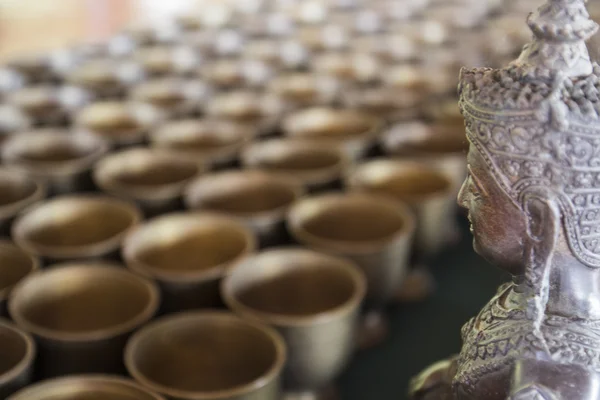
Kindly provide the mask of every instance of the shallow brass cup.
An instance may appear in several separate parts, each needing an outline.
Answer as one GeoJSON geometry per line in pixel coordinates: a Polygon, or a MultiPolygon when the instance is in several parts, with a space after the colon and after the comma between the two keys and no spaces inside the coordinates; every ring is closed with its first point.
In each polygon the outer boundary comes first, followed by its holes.
{"type": "Polygon", "coordinates": [[[158,125],[164,119],[164,115],[156,108],[148,104],[135,102],[102,101],[90,104],[79,112],[76,117],[76,128],[82,133],[101,137],[109,143],[111,147],[118,148],[141,144],[145,142],[148,131],[158,125]]]}
{"type": "Polygon", "coordinates": [[[17,245],[29,253],[40,257],[43,265],[61,261],[76,261],[80,260],[118,258],[119,250],[126,233],[141,220],[141,213],[134,205],[128,202],[106,196],[96,195],[77,195],[60,197],[41,203],[26,210],[14,223],[12,229],[12,236],[17,245]]]}
{"type": "Polygon", "coordinates": [[[29,54],[18,57],[8,61],[5,65],[10,69],[16,71],[24,77],[27,84],[50,83],[55,82],[57,75],[50,56],[46,54],[38,54],[29,54]]]}
{"type": "Polygon", "coordinates": [[[237,90],[218,95],[211,99],[206,109],[206,113],[209,117],[226,120],[250,126],[258,130],[258,136],[267,136],[275,133],[284,112],[286,111],[283,102],[276,96],[255,91],[247,90],[237,90]]]}
{"type": "Polygon", "coordinates": [[[407,207],[403,207],[397,202],[381,196],[357,193],[348,194],[328,194],[305,199],[297,202],[289,211],[287,221],[289,230],[296,241],[318,251],[345,257],[354,262],[361,268],[367,278],[368,290],[366,297],[366,313],[363,318],[359,340],[359,347],[364,348],[378,344],[387,336],[387,321],[382,312],[383,307],[391,301],[408,269],[410,249],[415,228],[414,216],[407,207]]]}
{"type": "Polygon", "coordinates": [[[347,84],[367,84],[377,80],[380,75],[382,66],[378,57],[367,52],[350,51],[326,52],[319,55],[314,59],[313,66],[314,71],[321,74],[332,76],[347,84]]]}
{"type": "Polygon", "coordinates": [[[21,390],[8,398],[7,400],[63,400],[86,399],[113,400],[166,400],[161,396],[151,392],[131,380],[109,375],[77,375],[43,381],[21,390]]]}
{"type": "Polygon", "coordinates": [[[198,80],[171,77],[150,80],[139,84],[132,89],[130,95],[131,100],[143,103],[147,103],[162,111],[166,118],[171,119],[183,118],[193,116],[203,109],[210,92],[206,84],[198,80]]]}
{"type": "Polygon", "coordinates": [[[39,260],[35,257],[30,255],[18,247],[8,240],[0,239],[0,317],[7,317],[7,312],[6,303],[9,296],[10,292],[15,285],[24,278],[35,271],[39,268],[39,260]]]}
{"type": "Polygon", "coordinates": [[[33,379],[33,365],[36,355],[36,346],[32,337],[4,318],[0,318],[0,398],[5,399],[13,393],[30,383],[33,379]]]}
{"type": "Polygon", "coordinates": [[[222,284],[223,297],[230,308],[243,317],[273,326],[281,333],[288,347],[288,360],[283,375],[285,399],[321,399],[323,390],[328,388],[332,381],[345,367],[353,354],[360,313],[360,306],[366,291],[365,277],[356,266],[348,261],[300,248],[280,248],[260,253],[235,266],[222,284]]]}
{"type": "Polygon", "coordinates": [[[348,162],[342,151],[338,148],[308,141],[289,139],[274,139],[255,143],[246,148],[242,155],[242,163],[246,168],[257,169],[274,172],[280,175],[288,176],[301,182],[307,191],[312,192],[322,191],[339,188],[342,176],[347,166],[348,162]]]}
{"type": "Polygon", "coordinates": [[[46,182],[50,195],[74,193],[93,189],[91,175],[92,165],[108,151],[108,145],[99,137],[74,134],[65,130],[55,129],[40,129],[13,136],[6,141],[2,149],[2,158],[5,163],[19,169],[32,178],[46,182]]]}
{"type": "Polygon", "coordinates": [[[356,167],[348,176],[346,180],[347,186],[353,190],[387,196],[409,206],[417,217],[417,226],[415,234],[415,246],[417,251],[423,255],[429,256],[440,251],[447,241],[448,226],[454,224],[455,198],[452,191],[452,182],[449,176],[423,162],[403,160],[380,159],[371,161],[356,167]]]}
{"type": "Polygon", "coordinates": [[[91,97],[87,92],[82,89],[73,87],[37,86],[29,86],[16,91],[8,96],[7,102],[20,109],[31,121],[34,126],[66,126],[71,120],[72,115],[91,101],[91,97]]]}
{"type": "Polygon", "coordinates": [[[316,74],[308,72],[295,72],[284,74],[272,79],[267,89],[276,95],[280,98],[293,110],[320,105],[321,106],[331,106],[337,101],[340,93],[340,84],[336,79],[320,74],[316,74]]]}
{"type": "Polygon", "coordinates": [[[398,95],[398,91],[378,85],[367,87],[360,85],[348,89],[342,97],[342,104],[347,107],[371,114],[383,119],[389,124],[404,120],[413,118],[415,114],[415,105],[414,100],[410,95],[406,96],[398,95]]]}
{"type": "Polygon", "coordinates": [[[383,135],[381,140],[384,153],[395,158],[409,159],[413,158],[425,162],[449,175],[452,181],[452,189],[455,199],[466,176],[467,171],[466,162],[466,156],[468,148],[468,143],[465,136],[463,123],[458,124],[455,118],[451,121],[447,119],[444,123],[429,125],[419,122],[401,123],[391,127],[383,135]]]}
{"type": "Polygon", "coordinates": [[[19,283],[12,292],[9,301],[9,313],[17,325],[34,336],[38,345],[37,374],[41,379],[69,374],[92,373],[124,373],[122,357],[124,346],[130,334],[153,317],[159,305],[159,290],[154,284],[124,269],[118,265],[94,263],[84,264],[58,264],[51,268],[31,275],[19,283]]]}
{"type": "Polygon", "coordinates": [[[384,121],[372,115],[359,111],[347,109],[338,109],[319,107],[315,107],[296,112],[287,117],[283,122],[283,129],[286,136],[308,140],[340,147],[349,159],[354,162],[365,156],[374,144],[383,127],[384,121]]]}
{"type": "Polygon", "coordinates": [[[261,60],[233,58],[235,59],[225,59],[217,60],[205,66],[199,68],[198,75],[210,85],[220,90],[234,90],[244,88],[253,88],[260,89],[267,83],[274,73],[273,69],[268,64],[261,60]]]}
{"type": "Polygon", "coordinates": [[[287,238],[285,227],[285,216],[288,209],[303,193],[302,185],[297,181],[290,178],[267,172],[246,170],[247,171],[231,171],[216,173],[199,178],[186,189],[184,200],[187,208],[197,210],[209,210],[225,213],[242,221],[258,236],[261,246],[269,246],[285,242],[287,238]]]}
{"type": "Polygon", "coordinates": [[[280,400],[280,375],[285,363],[286,355],[285,345],[280,335],[269,327],[242,319],[226,312],[205,311],[183,313],[164,317],[148,325],[135,334],[128,342],[125,353],[125,361],[129,374],[140,383],[172,400],[280,400]]]}
{"type": "Polygon", "coordinates": [[[83,88],[93,95],[97,99],[120,99],[124,97],[130,87],[140,81],[144,77],[141,68],[131,63],[110,59],[94,59],[83,63],[72,70],[65,77],[66,81],[72,85],[83,88]]]}
{"type": "Polygon", "coordinates": [[[199,66],[201,61],[198,53],[189,47],[180,45],[156,45],[140,48],[134,55],[135,61],[139,64],[147,77],[182,76],[190,75],[199,66]]]}
{"type": "Polygon", "coordinates": [[[158,149],[141,148],[132,148],[108,155],[97,163],[93,172],[93,177],[96,184],[101,190],[114,196],[136,202],[146,216],[151,216],[181,208],[183,191],[191,182],[203,172],[203,166],[199,163],[189,159],[179,157],[175,154],[158,149]]]}
{"type": "Polygon", "coordinates": [[[4,141],[11,136],[16,133],[29,130],[32,126],[32,122],[30,118],[18,108],[7,104],[0,104],[0,149],[2,146],[4,141]]]}
{"type": "Polygon", "coordinates": [[[123,256],[129,269],[155,280],[159,284],[162,294],[162,312],[169,313],[184,310],[222,306],[219,291],[219,283],[232,265],[240,261],[255,250],[256,240],[250,230],[234,219],[218,214],[197,212],[199,213],[177,213],[165,215],[152,220],[132,231],[125,240],[123,248],[123,256]]]}
{"type": "Polygon", "coordinates": [[[251,126],[224,120],[210,119],[186,119],[166,123],[150,133],[151,144],[155,147],[164,149],[181,156],[186,157],[215,169],[231,166],[238,161],[238,157],[243,148],[257,135],[258,130],[251,126]]]}
{"type": "Polygon", "coordinates": [[[0,234],[9,234],[14,218],[27,207],[45,198],[47,192],[46,183],[32,178],[28,176],[21,171],[8,167],[0,167],[0,234]]]}

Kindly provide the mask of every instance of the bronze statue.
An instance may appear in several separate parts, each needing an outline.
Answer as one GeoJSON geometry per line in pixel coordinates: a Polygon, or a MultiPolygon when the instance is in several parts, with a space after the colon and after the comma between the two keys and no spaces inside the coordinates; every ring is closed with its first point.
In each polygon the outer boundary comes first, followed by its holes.
{"type": "Polygon", "coordinates": [[[506,68],[498,70],[483,68],[460,71],[460,103],[470,147],[468,162],[469,175],[459,194],[459,204],[468,209],[475,250],[489,261],[510,272],[515,278],[503,286],[478,315],[462,328],[463,346],[460,355],[432,366],[411,383],[411,397],[418,400],[433,399],[591,400],[600,398],[600,66],[590,61],[585,43],[599,28],[589,17],[584,0],[549,0],[527,19],[535,38],[524,49],[520,57],[506,68]]]}

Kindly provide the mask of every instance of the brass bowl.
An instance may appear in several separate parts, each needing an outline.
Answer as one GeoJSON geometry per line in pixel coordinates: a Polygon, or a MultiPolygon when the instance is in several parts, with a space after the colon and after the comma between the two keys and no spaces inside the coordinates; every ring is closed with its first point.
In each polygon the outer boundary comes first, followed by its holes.
{"type": "Polygon", "coordinates": [[[143,74],[142,69],[130,63],[108,59],[97,59],[84,62],[76,67],[66,75],[65,80],[71,84],[83,88],[94,95],[98,99],[116,99],[124,97],[128,89],[143,78],[143,74]]]}
{"type": "Polygon", "coordinates": [[[352,84],[355,83],[367,83],[377,80],[380,76],[382,66],[380,60],[376,56],[366,52],[348,51],[340,52],[326,52],[316,57],[313,62],[313,70],[317,73],[335,77],[343,82],[352,84]]]}
{"type": "Polygon", "coordinates": [[[262,245],[270,245],[282,242],[286,239],[284,224],[285,215],[290,206],[303,194],[301,183],[287,177],[261,171],[253,171],[247,170],[216,173],[199,178],[187,188],[184,197],[185,204],[189,209],[202,210],[208,210],[226,213],[239,219],[252,229],[259,238],[262,245]]]}
{"type": "Polygon", "coordinates": [[[6,400],[60,400],[89,399],[93,398],[105,400],[165,400],[162,396],[152,393],[134,382],[128,379],[107,375],[80,375],[48,380],[35,384],[16,393],[6,400]]]}
{"type": "Polygon", "coordinates": [[[50,83],[54,82],[57,77],[56,72],[52,64],[51,57],[46,54],[36,54],[34,53],[21,56],[8,61],[5,65],[10,69],[16,71],[24,77],[27,84],[50,83]]]}
{"type": "Polygon", "coordinates": [[[126,150],[110,154],[98,162],[93,172],[94,181],[101,190],[109,194],[136,202],[146,215],[154,215],[164,212],[171,211],[180,207],[183,190],[204,171],[201,164],[189,159],[179,157],[175,154],[158,149],[138,148],[131,148],[126,150]]]}
{"type": "Polygon", "coordinates": [[[385,132],[380,140],[384,153],[395,158],[411,158],[423,161],[443,171],[451,176],[454,194],[457,194],[467,174],[466,165],[466,154],[468,150],[468,143],[464,131],[464,126],[446,123],[429,125],[419,122],[408,122],[395,125],[385,132]]]}
{"type": "Polygon", "coordinates": [[[263,136],[273,134],[282,116],[285,111],[285,107],[281,100],[275,96],[270,95],[248,90],[238,90],[218,95],[211,100],[207,106],[206,112],[209,117],[227,120],[241,124],[245,124],[258,129],[258,135],[263,136]]]}
{"type": "Polygon", "coordinates": [[[339,82],[331,77],[305,72],[293,72],[281,75],[271,80],[268,90],[280,98],[293,109],[316,106],[314,105],[330,106],[337,100],[341,89],[339,82]]]}
{"type": "Polygon", "coordinates": [[[154,147],[161,148],[204,164],[204,163],[213,168],[218,168],[231,165],[237,160],[242,148],[248,144],[258,133],[256,129],[246,124],[241,124],[224,120],[208,119],[186,119],[167,123],[150,132],[150,141],[154,147]]]}
{"type": "Polygon", "coordinates": [[[40,129],[13,136],[4,143],[2,150],[2,158],[5,163],[19,169],[32,178],[41,180],[47,183],[51,194],[63,194],[88,190],[92,188],[91,173],[92,165],[108,151],[108,146],[101,138],[74,134],[65,130],[55,129],[40,129]]]}
{"type": "Polygon", "coordinates": [[[162,311],[166,313],[205,307],[214,307],[222,305],[219,292],[219,283],[231,266],[243,259],[256,248],[256,240],[252,232],[239,222],[223,215],[204,212],[196,213],[180,213],[168,214],[149,221],[132,231],[125,240],[123,248],[123,256],[129,268],[158,282],[162,292],[162,311]]]}
{"type": "Polygon", "coordinates": [[[37,362],[39,376],[45,378],[69,374],[90,373],[123,373],[122,353],[129,334],[153,317],[159,305],[159,290],[154,284],[116,265],[95,263],[81,264],[60,264],[31,275],[20,282],[10,294],[9,311],[12,318],[22,329],[33,334],[37,341],[39,356],[37,362]]]}
{"type": "Polygon", "coordinates": [[[4,141],[15,133],[30,130],[33,124],[30,118],[18,108],[10,105],[0,104],[0,149],[4,141]]]}
{"type": "MultiPolygon", "coordinates": [[[[296,39],[304,46],[312,52],[319,52],[345,49],[349,47],[351,43],[350,37],[352,34],[348,28],[335,23],[334,25],[313,25],[303,26],[298,29],[296,33],[296,39]]],[[[310,1],[304,4],[310,4],[310,1]]]]}
{"type": "Polygon", "coordinates": [[[439,252],[448,240],[448,233],[452,231],[455,221],[456,197],[453,192],[453,185],[450,176],[424,162],[395,159],[397,160],[379,159],[362,164],[349,173],[346,180],[347,186],[353,190],[387,196],[411,207],[417,218],[417,227],[415,237],[415,247],[420,258],[427,258],[439,252]]]}
{"type": "Polygon", "coordinates": [[[19,246],[28,252],[42,258],[44,264],[58,260],[75,260],[113,257],[117,255],[123,239],[128,231],[141,220],[141,213],[133,204],[109,197],[97,195],[79,195],[59,197],[42,203],[29,209],[14,222],[12,229],[12,237],[19,246]]]}
{"type": "Polygon", "coordinates": [[[363,271],[367,279],[368,289],[366,297],[367,305],[367,313],[363,319],[359,341],[360,348],[370,347],[381,342],[387,336],[387,321],[381,311],[383,306],[390,302],[397,292],[408,269],[410,250],[415,229],[415,219],[410,209],[391,199],[381,196],[357,193],[347,194],[328,194],[300,200],[290,209],[287,219],[287,225],[294,239],[300,243],[318,251],[347,258],[355,262],[363,271]]]}
{"type": "Polygon", "coordinates": [[[151,80],[141,83],[132,89],[130,96],[131,100],[143,103],[147,103],[159,109],[170,119],[187,117],[198,113],[203,107],[208,98],[210,92],[207,85],[197,80],[170,77],[151,80]]]}
{"type": "Polygon", "coordinates": [[[374,144],[377,137],[383,127],[383,121],[375,116],[362,112],[348,109],[344,110],[321,107],[315,107],[296,112],[288,116],[283,122],[283,129],[286,136],[297,138],[338,146],[343,150],[349,160],[354,162],[363,157],[374,144]]]}
{"type": "Polygon", "coordinates": [[[346,107],[368,113],[385,120],[388,124],[400,121],[412,119],[421,113],[421,108],[419,104],[414,102],[415,98],[409,95],[405,96],[399,96],[398,91],[379,85],[367,87],[361,85],[348,88],[342,96],[342,104],[346,107]]]}
{"type": "Polygon", "coordinates": [[[36,355],[36,346],[32,337],[19,329],[7,320],[0,318],[0,351],[2,357],[0,360],[0,397],[5,399],[13,393],[30,383],[33,379],[33,365],[36,355]]]}
{"type": "Polygon", "coordinates": [[[280,375],[286,361],[286,352],[284,343],[280,335],[272,329],[257,323],[245,320],[224,312],[206,311],[182,313],[162,318],[148,325],[135,334],[128,343],[125,352],[125,361],[129,374],[143,385],[174,400],[249,400],[253,399],[272,400],[280,400],[280,375]]]}
{"type": "Polygon", "coordinates": [[[35,271],[39,268],[39,260],[35,257],[25,252],[8,240],[0,239],[0,317],[7,317],[6,302],[13,287],[24,278],[35,271]]]}
{"type": "Polygon", "coordinates": [[[190,47],[179,45],[156,45],[138,49],[134,56],[135,61],[139,64],[146,75],[150,77],[163,77],[171,75],[183,76],[192,74],[195,69],[199,66],[201,61],[199,55],[190,47]]]}
{"type": "Polygon", "coordinates": [[[291,396],[302,393],[305,397],[297,398],[321,398],[313,394],[322,391],[345,368],[353,353],[360,312],[360,306],[366,291],[365,277],[355,265],[345,260],[298,248],[280,248],[259,253],[236,265],[225,279],[222,286],[223,297],[229,307],[243,317],[273,326],[281,332],[288,347],[288,362],[283,374],[285,391],[291,396]],[[314,397],[307,397],[312,392],[314,397]]]}
{"type": "Polygon", "coordinates": [[[10,94],[7,99],[7,103],[16,107],[22,111],[32,122],[35,126],[63,126],[68,124],[72,115],[91,101],[91,97],[88,93],[81,89],[73,87],[58,87],[47,85],[29,86],[16,91],[10,94]]]}
{"type": "Polygon", "coordinates": [[[274,172],[280,175],[288,176],[301,182],[309,192],[313,192],[335,188],[340,182],[348,163],[342,151],[338,148],[308,141],[289,139],[273,139],[268,141],[258,142],[251,145],[242,153],[242,164],[249,168],[274,172]]]}
{"type": "Polygon", "coordinates": [[[198,75],[210,85],[220,90],[238,90],[242,88],[255,88],[259,89],[265,85],[273,75],[273,70],[267,64],[260,60],[242,59],[220,59],[201,67],[198,71],[198,75]]]}
{"type": "Polygon", "coordinates": [[[0,232],[4,233],[8,233],[13,220],[19,213],[29,206],[43,199],[46,195],[47,189],[44,183],[27,176],[22,172],[9,167],[0,167],[0,232]]]}
{"type": "Polygon", "coordinates": [[[106,101],[93,103],[80,111],[76,118],[76,128],[83,133],[102,137],[113,147],[122,147],[135,145],[143,143],[149,130],[161,122],[164,118],[161,112],[154,107],[148,104],[129,102],[106,101]]]}

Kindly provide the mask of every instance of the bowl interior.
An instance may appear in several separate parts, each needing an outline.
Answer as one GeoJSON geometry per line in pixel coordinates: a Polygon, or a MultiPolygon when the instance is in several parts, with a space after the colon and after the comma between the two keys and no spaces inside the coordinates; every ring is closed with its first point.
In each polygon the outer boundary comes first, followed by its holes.
{"type": "Polygon", "coordinates": [[[356,281],[346,268],[341,267],[339,262],[319,255],[309,255],[282,252],[273,254],[264,253],[247,261],[243,266],[236,270],[230,281],[235,296],[238,302],[251,309],[266,314],[277,315],[289,317],[309,317],[330,311],[340,307],[349,302],[356,293],[357,289],[356,281]]]}
{"type": "Polygon", "coordinates": [[[192,189],[191,202],[195,207],[236,214],[257,213],[275,210],[291,204],[296,198],[295,190],[288,184],[281,180],[260,176],[241,174],[237,175],[215,177],[202,182],[192,189]]]}
{"type": "Polygon", "coordinates": [[[0,173],[0,206],[6,206],[26,199],[33,195],[37,190],[37,186],[35,182],[28,180],[23,175],[15,175],[0,173]]]}
{"type": "Polygon", "coordinates": [[[92,104],[82,111],[81,117],[81,121],[83,125],[92,130],[99,133],[108,135],[113,134],[118,134],[124,131],[129,131],[141,128],[142,124],[135,114],[126,104],[115,102],[104,102],[92,104]]]}
{"type": "Polygon", "coordinates": [[[21,221],[20,232],[30,244],[53,248],[87,246],[103,242],[123,233],[136,222],[136,217],[129,207],[119,202],[105,201],[98,199],[62,199],[44,204],[25,215],[21,221]]]}
{"type": "Polygon", "coordinates": [[[322,109],[311,109],[313,110],[303,111],[290,117],[287,124],[287,130],[290,134],[303,137],[316,138],[335,138],[361,135],[366,133],[375,127],[376,124],[373,118],[361,113],[348,111],[341,111],[322,109]]]}
{"type": "Polygon", "coordinates": [[[225,222],[209,218],[199,218],[195,220],[190,215],[182,218],[173,218],[155,222],[140,229],[132,239],[133,251],[132,257],[151,267],[166,271],[179,271],[184,272],[204,270],[223,265],[234,260],[246,251],[249,245],[247,236],[243,230],[229,222],[225,222]]]}
{"type": "Polygon", "coordinates": [[[86,265],[71,267],[59,267],[34,276],[27,280],[14,292],[13,309],[21,319],[30,325],[48,331],[70,334],[81,334],[114,329],[130,322],[145,312],[152,300],[152,293],[147,284],[130,273],[115,267],[97,267],[86,265]]]}
{"type": "Polygon", "coordinates": [[[35,265],[32,259],[23,251],[14,245],[6,243],[0,243],[0,294],[3,290],[13,286],[32,271],[34,269],[35,265]]]}
{"type": "Polygon", "coordinates": [[[324,169],[334,167],[341,162],[340,155],[335,151],[330,151],[316,147],[310,148],[296,146],[292,143],[287,146],[269,146],[265,145],[262,149],[258,148],[254,153],[255,157],[255,164],[264,169],[286,171],[307,171],[324,169]]]}
{"type": "Polygon", "coordinates": [[[29,345],[24,336],[14,329],[2,324],[0,327],[0,378],[14,368],[27,356],[29,345]]]}
{"type": "Polygon", "coordinates": [[[222,319],[200,318],[181,318],[170,323],[163,323],[152,326],[137,337],[138,341],[132,353],[132,362],[141,375],[153,383],[171,389],[188,392],[207,393],[234,389],[251,384],[266,374],[277,363],[278,351],[272,338],[259,329],[232,318],[222,319]]]}
{"type": "Polygon", "coordinates": [[[401,200],[408,201],[418,199],[425,199],[442,194],[446,194],[450,191],[452,184],[448,178],[440,172],[419,165],[411,164],[373,163],[374,164],[364,166],[362,171],[359,169],[356,177],[357,185],[362,188],[374,193],[389,195],[401,200]]]}
{"type": "Polygon", "coordinates": [[[404,229],[406,222],[400,213],[387,207],[381,207],[368,201],[355,201],[340,199],[342,200],[310,204],[305,203],[305,208],[300,210],[301,214],[298,220],[303,230],[316,238],[339,242],[369,242],[388,239],[404,229]]]}

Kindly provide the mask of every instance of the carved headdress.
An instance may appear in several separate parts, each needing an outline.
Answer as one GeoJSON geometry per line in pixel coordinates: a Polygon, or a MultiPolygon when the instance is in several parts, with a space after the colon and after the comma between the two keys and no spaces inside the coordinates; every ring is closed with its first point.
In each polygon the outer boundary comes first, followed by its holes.
{"type": "Polygon", "coordinates": [[[563,223],[571,251],[582,262],[591,267],[600,267],[600,67],[590,61],[585,41],[597,31],[598,25],[589,19],[584,0],[549,0],[539,10],[528,17],[528,24],[534,35],[533,41],[524,48],[520,57],[506,68],[498,70],[482,68],[461,71],[459,89],[461,110],[465,119],[467,137],[485,159],[494,178],[517,205],[521,205],[524,194],[533,188],[547,190],[559,201],[563,223]]]}

